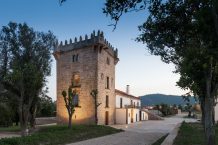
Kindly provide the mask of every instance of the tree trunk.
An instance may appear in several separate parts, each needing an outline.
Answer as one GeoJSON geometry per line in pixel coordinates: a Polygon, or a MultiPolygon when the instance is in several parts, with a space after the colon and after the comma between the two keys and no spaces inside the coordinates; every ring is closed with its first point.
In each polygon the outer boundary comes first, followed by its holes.
{"type": "Polygon", "coordinates": [[[97,109],[97,106],[95,106],[95,123],[97,126],[98,122],[97,109]]]}
{"type": "Polygon", "coordinates": [[[33,129],[34,131],[36,123],[36,119],[34,118],[36,118],[37,106],[36,104],[34,105],[30,108],[30,123],[31,129],[33,129]]]}
{"type": "Polygon", "coordinates": [[[68,128],[72,128],[72,114],[69,114],[68,127],[68,128]]]}
{"type": "Polygon", "coordinates": [[[21,105],[23,106],[19,106],[19,114],[20,120],[21,132],[21,136],[27,136],[29,134],[28,125],[29,110],[28,109],[25,105],[21,105]]]}
{"type": "Polygon", "coordinates": [[[213,102],[212,104],[213,100],[211,98],[207,97],[205,97],[205,119],[204,123],[205,137],[206,145],[216,145],[215,142],[215,130],[213,122],[213,102]]]}
{"type": "Polygon", "coordinates": [[[205,107],[204,98],[203,96],[202,99],[200,101],[201,105],[200,103],[202,115],[201,120],[202,125],[204,126],[205,114],[204,116],[205,112],[204,107],[205,109],[204,105],[205,107]]]}

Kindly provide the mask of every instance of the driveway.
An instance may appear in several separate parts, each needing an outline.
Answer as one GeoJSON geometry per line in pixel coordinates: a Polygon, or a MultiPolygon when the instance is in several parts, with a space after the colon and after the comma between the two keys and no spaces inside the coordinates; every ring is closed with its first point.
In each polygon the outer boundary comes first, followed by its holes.
{"type": "Polygon", "coordinates": [[[164,135],[170,132],[174,129],[176,125],[184,121],[189,122],[196,122],[196,120],[194,119],[183,118],[184,115],[178,115],[171,117],[163,119],[165,120],[151,121],[153,120],[139,122],[127,125],[111,125],[112,127],[122,129],[126,131],[124,132],[114,134],[88,140],[70,144],[67,145],[150,145],[164,135]]]}

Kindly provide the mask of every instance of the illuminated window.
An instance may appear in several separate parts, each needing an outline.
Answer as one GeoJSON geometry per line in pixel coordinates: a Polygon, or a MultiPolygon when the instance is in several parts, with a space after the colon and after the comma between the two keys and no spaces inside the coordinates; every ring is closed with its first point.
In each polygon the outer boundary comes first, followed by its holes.
{"type": "Polygon", "coordinates": [[[74,96],[73,101],[74,104],[77,108],[79,105],[79,95],[78,94],[74,96]]]}
{"type": "Polygon", "coordinates": [[[109,97],[110,96],[106,95],[106,107],[109,107],[109,97]]]}
{"type": "Polygon", "coordinates": [[[73,74],[72,83],[73,87],[80,87],[80,75],[79,74],[75,74],[74,76],[73,74]]]}
{"type": "Polygon", "coordinates": [[[109,81],[109,77],[107,77],[106,80],[106,89],[109,89],[109,83],[110,85],[109,81]]]}

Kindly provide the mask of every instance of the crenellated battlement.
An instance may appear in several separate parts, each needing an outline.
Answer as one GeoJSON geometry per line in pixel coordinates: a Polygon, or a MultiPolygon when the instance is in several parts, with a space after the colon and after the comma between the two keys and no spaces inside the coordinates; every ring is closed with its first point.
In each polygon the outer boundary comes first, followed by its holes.
{"type": "Polygon", "coordinates": [[[103,31],[98,30],[97,33],[94,30],[91,34],[90,37],[87,35],[83,36],[85,37],[79,36],[78,38],[76,37],[74,38],[74,42],[72,39],[66,40],[63,43],[61,40],[60,44],[58,41],[56,42],[54,52],[60,52],[69,51],[74,49],[81,48],[89,46],[98,45],[100,44],[104,49],[108,49],[108,51],[116,57],[118,56],[118,50],[113,47],[104,37],[104,35],[103,31]]]}

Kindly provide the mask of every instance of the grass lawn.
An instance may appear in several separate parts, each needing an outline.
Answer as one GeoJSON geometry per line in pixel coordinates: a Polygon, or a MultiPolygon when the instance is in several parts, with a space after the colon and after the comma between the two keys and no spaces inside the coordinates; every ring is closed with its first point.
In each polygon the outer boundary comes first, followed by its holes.
{"type": "MultiPolygon", "coordinates": [[[[202,125],[199,123],[182,123],[182,124],[179,131],[177,136],[175,140],[173,145],[204,145],[204,134],[202,125]]],[[[218,143],[218,126],[216,126],[216,143],[218,143]]]]}
{"type": "Polygon", "coordinates": [[[58,145],[62,144],[71,143],[88,139],[102,136],[117,133],[123,131],[121,130],[115,129],[111,127],[107,126],[87,125],[76,125],[71,127],[73,128],[68,130],[67,126],[52,126],[42,127],[35,133],[30,136],[24,137],[19,137],[3,139],[0,139],[0,145],[58,145]]]}
{"type": "Polygon", "coordinates": [[[167,134],[163,136],[154,143],[151,145],[161,145],[162,143],[168,135],[169,134],[167,134]]]}
{"type": "Polygon", "coordinates": [[[20,131],[20,126],[12,126],[8,127],[0,127],[0,132],[16,132],[20,131]]]}

